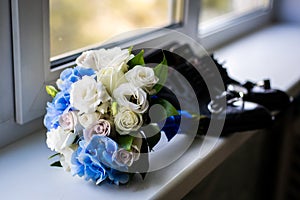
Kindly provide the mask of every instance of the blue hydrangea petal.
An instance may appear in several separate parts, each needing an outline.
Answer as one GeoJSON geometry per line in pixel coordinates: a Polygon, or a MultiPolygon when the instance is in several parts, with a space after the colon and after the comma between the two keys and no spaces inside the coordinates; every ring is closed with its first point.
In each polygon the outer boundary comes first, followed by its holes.
{"type": "Polygon", "coordinates": [[[122,184],[126,184],[129,180],[129,174],[127,173],[122,172],[112,169],[107,171],[108,175],[108,177],[114,184],[119,185],[120,183],[122,184]]]}

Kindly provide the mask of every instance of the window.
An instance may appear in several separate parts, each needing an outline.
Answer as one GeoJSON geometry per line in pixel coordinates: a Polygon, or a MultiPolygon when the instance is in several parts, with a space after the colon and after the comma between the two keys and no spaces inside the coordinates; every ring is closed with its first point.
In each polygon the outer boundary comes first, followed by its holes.
{"type": "Polygon", "coordinates": [[[179,15],[175,12],[179,1],[159,0],[122,0],[89,0],[89,2],[82,0],[77,0],[75,4],[73,0],[50,0],[50,43],[52,60],[65,56],[65,53],[77,50],[84,48],[89,48],[97,46],[106,40],[115,35],[119,34],[139,28],[150,27],[163,27],[179,22],[179,15]]]}
{"type": "Polygon", "coordinates": [[[271,18],[271,12],[272,0],[202,0],[201,9],[199,17],[199,30],[198,34],[204,47],[207,49],[213,49],[221,45],[225,42],[235,38],[240,35],[244,34],[265,24],[269,22],[271,18]]]}
{"type": "Polygon", "coordinates": [[[268,0],[203,0],[202,9],[202,10],[199,17],[200,28],[204,27],[210,24],[216,23],[217,21],[221,21],[225,19],[230,19],[258,10],[264,10],[268,8],[269,6],[270,1],[268,0]]]}

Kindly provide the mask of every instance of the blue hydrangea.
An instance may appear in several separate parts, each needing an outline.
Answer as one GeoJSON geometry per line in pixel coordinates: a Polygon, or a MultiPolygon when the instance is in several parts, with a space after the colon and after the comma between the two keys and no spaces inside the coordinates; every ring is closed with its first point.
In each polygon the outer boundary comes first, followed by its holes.
{"type": "Polygon", "coordinates": [[[62,91],[69,91],[72,84],[76,82],[81,79],[82,79],[83,76],[88,75],[86,76],[91,76],[95,74],[95,72],[93,69],[89,68],[85,68],[77,66],[74,68],[68,68],[62,71],[60,75],[60,81],[57,82],[57,84],[58,88],[62,91]]]}
{"type": "Polygon", "coordinates": [[[57,86],[61,91],[57,93],[55,97],[52,101],[47,103],[47,109],[46,107],[47,112],[44,118],[44,123],[45,127],[49,130],[53,128],[57,128],[59,125],[59,118],[64,113],[62,112],[71,110],[70,105],[70,95],[69,91],[72,84],[81,79],[84,75],[91,76],[95,74],[95,72],[93,69],[76,66],[75,68],[68,68],[62,71],[60,75],[60,81],[57,82],[57,86]]]}
{"type": "Polygon", "coordinates": [[[77,150],[73,153],[71,163],[72,161],[72,165],[71,170],[73,175],[77,175],[81,177],[84,176],[86,181],[87,180],[91,180],[97,183],[98,184],[105,180],[107,176],[106,170],[103,164],[92,154],[84,148],[84,140],[79,143],[80,145],[77,150]]]}
{"type": "Polygon", "coordinates": [[[44,123],[45,127],[49,130],[53,128],[57,128],[59,124],[59,118],[63,113],[65,110],[69,110],[70,108],[70,94],[66,92],[58,92],[55,97],[50,104],[50,102],[47,103],[47,109],[46,107],[47,112],[44,118],[44,123]]]}
{"type": "Polygon", "coordinates": [[[76,152],[73,153],[72,158],[72,165],[71,170],[73,175],[77,175],[86,179],[84,180],[92,180],[98,184],[107,179],[108,181],[117,185],[127,183],[129,180],[129,173],[118,171],[121,170],[127,170],[127,168],[121,168],[114,162],[113,157],[113,153],[118,150],[118,146],[116,142],[110,138],[105,136],[94,135],[91,140],[87,145],[85,140],[79,141],[79,146],[76,152]]]}
{"type": "Polygon", "coordinates": [[[113,183],[117,185],[121,184],[125,184],[129,181],[129,177],[130,178],[128,173],[121,172],[117,170],[113,169],[109,169],[111,170],[107,170],[109,180],[113,183]]]}
{"type": "Polygon", "coordinates": [[[79,146],[76,152],[72,156],[72,165],[71,170],[73,175],[77,175],[81,177],[84,176],[86,180],[92,180],[98,184],[108,178],[109,181],[115,184],[123,184],[129,182],[129,175],[126,173],[117,170],[115,169],[128,170],[124,168],[121,169],[114,161],[113,158],[113,153],[118,150],[118,146],[116,142],[110,138],[105,136],[94,135],[91,140],[87,145],[85,140],[79,141],[79,146]]]}

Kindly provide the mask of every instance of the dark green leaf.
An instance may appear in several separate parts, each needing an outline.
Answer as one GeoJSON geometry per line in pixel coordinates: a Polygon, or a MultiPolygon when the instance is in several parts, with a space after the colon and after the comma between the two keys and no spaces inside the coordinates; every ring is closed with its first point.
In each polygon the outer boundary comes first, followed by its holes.
{"type": "Polygon", "coordinates": [[[159,126],[155,123],[152,123],[145,126],[140,129],[144,132],[147,142],[147,144],[148,146],[150,152],[153,148],[159,141],[161,137],[161,134],[159,126]]]}
{"type": "Polygon", "coordinates": [[[47,158],[50,159],[51,159],[55,157],[60,155],[60,153],[56,153],[47,158]]]}
{"type": "Polygon", "coordinates": [[[131,147],[134,137],[130,135],[122,135],[121,137],[120,135],[118,139],[119,143],[120,146],[128,151],[131,150],[131,147]]]}
{"type": "Polygon", "coordinates": [[[161,137],[161,132],[158,132],[158,133],[151,137],[147,138],[148,143],[150,151],[152,151],[154,146],[160,141],[161,137]]]}
{"type": "Polygon", "coordinates": [[[61,161],[57,161],[53,163],[49,166],[58,167],[62,167],[61,163],[59,162],[61,161]]]}
{"type": "Polygon", "coordinates": [[[144,180],[147,174],[148,173],[139,173],[141,176],[143,180],[144,180]]]}
{"type": "Polygon", "coordinates": [[[133,68],[134,66],[139,65],[145,65],[144,58],[144,50],[142,50],[136,55],[130,60],[129,60],[128,64],[129,68],[128,68],[129,70],[133,68]]]}
{"type": "Polygon", "coordinates": [[[179,115],[179,114],[175,107],[168,101],[164,99],[160,98],[155,98],[157,99],[152,99],[151,105],[152,104],[157,104],[161,105],[164,109],[166,114],[166,118],[171,116],[178,115],[179,115]]]}
{"type": "Polygon", "coordinates": [[[168,73],[168,68],[167,61],[164,55],[163,57],[163,61],[154,68],[154,72],[155,74],[159,79],[158,83],[152,88],[155,89],[156,93],[159,92],[164,85],[167,79],[168,73]]]}

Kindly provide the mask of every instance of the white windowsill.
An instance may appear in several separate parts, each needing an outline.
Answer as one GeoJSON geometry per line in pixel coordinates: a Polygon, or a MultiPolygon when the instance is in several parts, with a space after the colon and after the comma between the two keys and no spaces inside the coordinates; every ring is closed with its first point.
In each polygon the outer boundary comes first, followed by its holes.
{"type": "MultiPolygon", "coordinates": [[[[180,199],[245,142],[255,134],[264,133],[261,131],[252,131],[239,134],[235,134],[227,138],[220,139],[214,149],[204,158],[200,157],[201,138],[196,138],[192,145],[184,155],[174,163],[166,168],[155,172],[149,173],[144,181],[138,178],[128,185],[120,187],[107,184],[96,186],[91,182],[87,182],[80,178],[72,177],[70,173],[66,173],[62,169],[49,167],[50,162],[47,158],[54,153],[46,147],[45,140],[45,130],[42,130],[0,150],[0,164],[1,168],[0,177],[1,199],[101,199],[166,199],[180,199]]],[[[228,45],[217,52],[217,56],[227,61],[228,70],[231,75],[241,81],[247,79],[258,81],[264,78],[270,78],[272,86],[292,93],[300,78],[300,72],[298,64],[300,59],[297,55],[300,50],[300,26],[290,25],[275,25],[257,32],[228,45]]]]}

